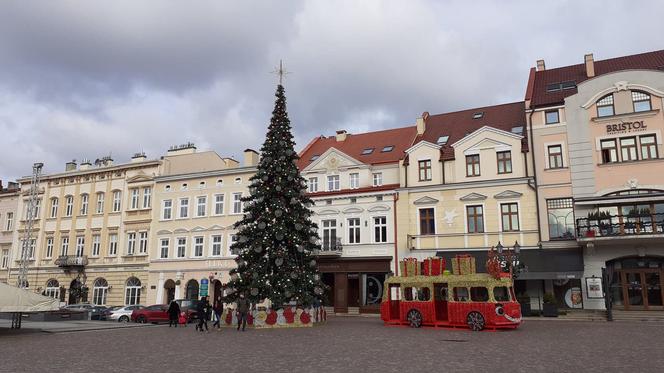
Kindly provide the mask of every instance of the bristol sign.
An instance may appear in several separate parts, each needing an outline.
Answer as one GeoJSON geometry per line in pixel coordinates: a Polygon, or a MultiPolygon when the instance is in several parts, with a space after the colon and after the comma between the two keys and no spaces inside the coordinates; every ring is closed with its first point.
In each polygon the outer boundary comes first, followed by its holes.
{"type": "Polygon", "coordinates": [[[640,121],[627,122],[623,122],[616,124],[610,124],[606,125],[607,134],[622,133],[636,132],[643,131],[647,129],[647,125],[642,120],[640,121]]]}

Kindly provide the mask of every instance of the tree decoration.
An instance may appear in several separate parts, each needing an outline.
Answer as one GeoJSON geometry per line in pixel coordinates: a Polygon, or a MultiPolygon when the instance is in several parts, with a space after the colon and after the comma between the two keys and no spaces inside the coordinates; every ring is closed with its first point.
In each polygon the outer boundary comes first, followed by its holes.
{"type": "MultiPolygon", "coordinates": [[[[256,174],[250,178],[250,195],[242,198],[244,206],[244,218],[235,224],[238,239],[230,248],[239,254],[236,259],[238,267],[232,270],[228,286],[237,290],[227,298],[232,302],[237,300],[240,293],[245,294],[252,303],[259,303],[266,299],[270,300],[274,308],[280,308],[292,302],[300,306],[307,307],[320,302],[325,286],[322,282],[312,252],[319,248],[317,227],[311,220],[312,212],[309,208],[313,203],[306,193],[306,182],[300,175],[296,163],[298,156],[294,149],[294,143],[286,107],[286,100],[283,86],[279,84],[276,91],[276,99],[272,117],[261,152],[256,174]]],[[[269,325],[272,317],[270,313],[265,320],[269,325]]]]}

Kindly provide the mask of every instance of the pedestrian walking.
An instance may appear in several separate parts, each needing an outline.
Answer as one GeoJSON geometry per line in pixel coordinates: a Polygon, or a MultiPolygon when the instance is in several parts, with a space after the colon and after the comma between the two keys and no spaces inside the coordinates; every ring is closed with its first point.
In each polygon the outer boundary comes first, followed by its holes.
{"type": "Polygon", "coordinates": [[[246,323],[250,305],[249,301],[246,299],[243,293],[241,293],[239,298],[237,302],[237,307],[236,309],[238,313],[238,323],[237,330],[239,331],[242,325],[242,331],[245,331],[246,323]]]}
{"type": "Polygon", "coordinates": [[[215,318],[215,322],[213,324],[213,328],[216,326],[218,330],[220,330],[221,318],[221,317],[223,313],[223,304],[221,298],[222,297],[218,297],[214,305],[213,310],[215,318]]]}
{"type": "Polygon", "coordinates": [[[202,332],[203,332],[203,327],[205,327],[205,332],[209,332],[208,324],[208,320],[210,313],[210,306],[208,300],[207,302],[207,297],[203,297],[196,307],[198,322],[196,330],[202,332]]]}
{"type": "Polygon", "coordinates": [[[172,300],[170,304],[168,309],[169,321],[169,327],[173,326],[177,328],[179,320],[180,310],[179,304],[173,300],[172,300]]]}

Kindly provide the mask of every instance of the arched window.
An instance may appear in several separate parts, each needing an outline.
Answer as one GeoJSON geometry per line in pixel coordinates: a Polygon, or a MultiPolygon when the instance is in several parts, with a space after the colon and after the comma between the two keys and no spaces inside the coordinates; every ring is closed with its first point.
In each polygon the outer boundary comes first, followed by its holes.
{"type": "Polygon", "coordinates": [[[186,299],[198,299],[199,293],[199,285],[197,281],[193,279],[189,281],[188,280],[186,287],[186,299]]]}
{"type": "Polygon", "coordinates": [[[199,189],[205,189],[206,185],[206,182],[205,181],[201,181],[200,183],[199,181],[199,189]]]}
{"type": "Polygon", "coordinates": [[[59,282],[55,279],[49,279],[46,284],[46,287],[43,295],[57,299],[59,299],[60,295],[60,291],[59,282]]]}
{"type": "Polygon", "coordinates": [[[53,218],[57,218],[58,208],[59,201],[57,197],[53,197],[52,199],[51,197],[51,204],[50,217],[53,218]]]}
{"type": "Polygon", "coordinates": [[[135,277],[131,277],[126,281],[125,300],[125,305],[135,305],[140,304],[141,283],[139,279],[135,277]]]}
{"type": "Polygon", "coordinates": [[[222,179],[218,179],[216,183],[217,188],[218,187],[222,187],[223,185],[223,181],[222,179]]]}
{"type": "Polygon", "coordinates": [[[614,107],[614,99],[613,94],[609,94],[604,96],[596,102],[597,110],[597,117],[603,117],[612,116],[615,114],[614,107]]]}
{"type": "Polygon", "coordinates": [[[632,91],[632,96],[633,106],[634,112],[641,112],[648,111],[652,110],[651,99],[650,94],[640,91],[632,91]]]}
{"type": "MultiPolygon", "coordinates": [[[[93,284],[93,304],[100,305],[104,305],[106,304],[108,288],[108,282],[103,278],[97,278],[93,284]]],[[[139,285],[140,287],[140,280],[139,285]]]]}

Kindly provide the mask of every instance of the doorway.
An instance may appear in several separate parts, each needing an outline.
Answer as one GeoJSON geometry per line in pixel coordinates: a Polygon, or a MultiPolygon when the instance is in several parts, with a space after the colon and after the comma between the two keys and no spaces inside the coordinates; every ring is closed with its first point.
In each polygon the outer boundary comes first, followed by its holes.
{"type": "Polygon", "coordinates": [[[390,306],[389,317],[390,320],[400,320],[400,307],[401,293],[400,284],[390,284],[388,293],[390,306]]]}
{"type": "Polygon", "coordinates": [[[81,282],[77,279],[75,279],[70,283],[68,304],[77,304],[80,302],[82,293],[82,287],[81,282]]]}
{"type": "Polygon", "coordinates": [[[359,274],[348,274],[348,284],[347,307],[359,307],[360,303],[360,291],[359,278],[359,274]]]}
{"type": "Polygon", "coordinates": [[[664,309],[663,301],[664,297],[662,290],[664,287],[662,281],[662,271],[658,269],[629,269],[620,271],[620,280],[622,288],[623,302],[626,310],[660,310],[664,309]]]}
{"type": "Polygon", "coordinates": [[[175,298],[175,283],[173,280],[169,279],[164,284],[165,295],[166,299],[165,304],[170,304],[175,298]]]}

